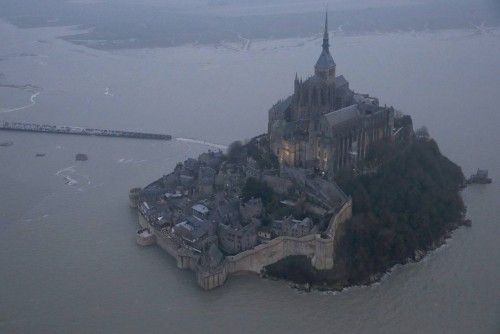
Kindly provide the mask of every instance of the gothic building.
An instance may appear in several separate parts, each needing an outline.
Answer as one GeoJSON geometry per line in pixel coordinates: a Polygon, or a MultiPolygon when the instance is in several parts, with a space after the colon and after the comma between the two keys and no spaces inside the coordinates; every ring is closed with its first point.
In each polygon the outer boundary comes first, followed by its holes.
{"type": "Polygon", "coordinates": [[[337,170],[351,166],[364,159],[371,145],[378,141],[392,138],[394,108],[380,107],[377,99],[364,94],[355,93],[349,87],[349,82],[341,75],[336,77],[336,64],[330,52],[328,29],[328,17],[326,13],[322,51],[314,67],[314,75],[305,80],[295,77],[293,95],[275,104],[269,111],[268,133],[270,141],[271,150],[278,156],[280,163],[286,166],[302,168],[315,168],[331,175],[337,170]]]}

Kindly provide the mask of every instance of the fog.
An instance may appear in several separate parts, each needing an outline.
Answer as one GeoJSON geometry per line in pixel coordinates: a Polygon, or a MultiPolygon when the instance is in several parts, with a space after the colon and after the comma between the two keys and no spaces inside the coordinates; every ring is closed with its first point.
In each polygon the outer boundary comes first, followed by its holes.
{"type": "Polygon", "coordinates": [[[431,1],[396,0],[358,1],[337,0],[333,1],[246,1],[242,0],[174,1],[145,0],[141,1],[121,0],[45,0],[3,0],[0,16],[21,27],[33,27],[69,25],[87,29],[85,33],[79,32],[65,38],[73,42],[96,48],[138,48],[175,46],[187,44],[210,44],[247,39],[287,38],[317,35],[321,30],[321,17],[327,2],[331,17],[331,29],[339,33],[350,34],[372,32],[412,31],[424,31],[442,29],[464,28],[468,29],[483,25],[497,27],[500,23],[500,12],[498,2],[494,0],[456,1],[451,0],[431,1]]]}

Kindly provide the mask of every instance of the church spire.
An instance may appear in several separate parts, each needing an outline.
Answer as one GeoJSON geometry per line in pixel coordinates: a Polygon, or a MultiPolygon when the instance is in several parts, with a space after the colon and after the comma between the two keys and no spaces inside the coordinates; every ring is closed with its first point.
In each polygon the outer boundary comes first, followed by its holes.
{"type": "Polygon", "coordinates": [[[315,65],[315,74],[320,77],[325,78],[335,78],[335,68],[336,66],[332,56],[329,49],[330,43],[329,45],[328,22],[328,9],[326,9],[325,14],[325,22],[324,33],[323,38],[322,51],[315,65]]]}
{"type": "Polygon", "coordinates": [[[325,25],[323,38],[323,42],[322,46],[323,50],[329,53],[329,43],[328,24],[328,9],[326,9],[325,14],[325,25]]]}

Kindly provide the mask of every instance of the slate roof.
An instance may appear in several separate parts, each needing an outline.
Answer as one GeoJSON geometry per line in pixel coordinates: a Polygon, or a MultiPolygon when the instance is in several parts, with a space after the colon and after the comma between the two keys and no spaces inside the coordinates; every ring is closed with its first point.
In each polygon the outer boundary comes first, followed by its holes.
{"type": "Polygon", "coordinates": [[[195,204],[192,208],[193,210],[201,214],[205,215],[209,213],[209,209],[204,205],[200,204],[195,204]]]}
{"type": "Polygon", "coordinates": [[[214,219],[219,220],[220,223],[227,224],[234,224],[239,223],[239,201],[228,201],[228,202],[218,205],[214,219]]]}
{"type": "Polygon", "coordinates": [[[347,107],[337,110],[331,112],[324,115],[330,126],[335,126],[348,121],[357,119],[361,117],[361,114],[356,103],[347,107]]]}
{"type": "Polygon", "coordinates": [[[342,87],[349,84],[348,83],[348,82],[343,75],[342,75],[335,77],[335,86],[338,88],[342,87]]]}
{"type": "Polygon", "coordinates": [[[276,104],[272,106],[271,110],[272,110],[279,113],[284,113],[289,106],[290,106],[292,99],[293,96],[291,95],[286,98],[286,99],[278,101],[276,104]]]}
{"type": "Polygon", "coordinates": [[[327,70],[335,66],[336,66],[332,56],[331,55],[328,50],[323,49],[323,50],[318,59],[315,66],[315,69],[323,70],[327,70]]]}
{"type": "Polygon", "coordinates": [[[208,232],[208,227],[206,222],[193,216],[188,216],[186,220],[176,225],[175,227],[183,236],[187,238],[191,241],[195,241],[200,238],[208,232]]]}

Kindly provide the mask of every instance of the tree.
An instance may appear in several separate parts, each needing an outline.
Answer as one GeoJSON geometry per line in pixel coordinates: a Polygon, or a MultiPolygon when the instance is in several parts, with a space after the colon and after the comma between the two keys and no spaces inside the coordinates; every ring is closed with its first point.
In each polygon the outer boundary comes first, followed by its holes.
{"type": "Polygon", "coordinates": [[[246,157],[246,150],[241,141],[235,141],[229,145],[227,152],[227,158],[230,162],[237,163],[241,163],[245,161],[246,157]]]}
{"type": "MultiPolygon", "coordinates": [[[[335,252],[338,261],[345,264],[346,280],[353,284],[366,281],[371,274],[383,272],[395,264],[405,262],[407,258],[414,257],[415,251],[428,249],[461,221],[465,212],[465,207],[459,193],[460,188],[464,181],[464,177],[460,168],[441,154],[435,141],[426,139],[412,142],[407,148],[399,147],[393,151],[393,159],[384,160],[377,173],[354,178],[350,174],[339,180],[341,187],[353,197],[354,217],[345,224],[335,252]]],[[[387,151],[382,148],[381,152],[387,151]]]]}
{"type": "Polygon", "coordinates": [[[244,186],[242,190],[242,198],[245,202],[253,198],[261,198],[262,202],[265,207],[268,207],[272,201],[274,196],[274,191],[264,182],[262,182],[250,176],[246,181],[244,186]]]}

